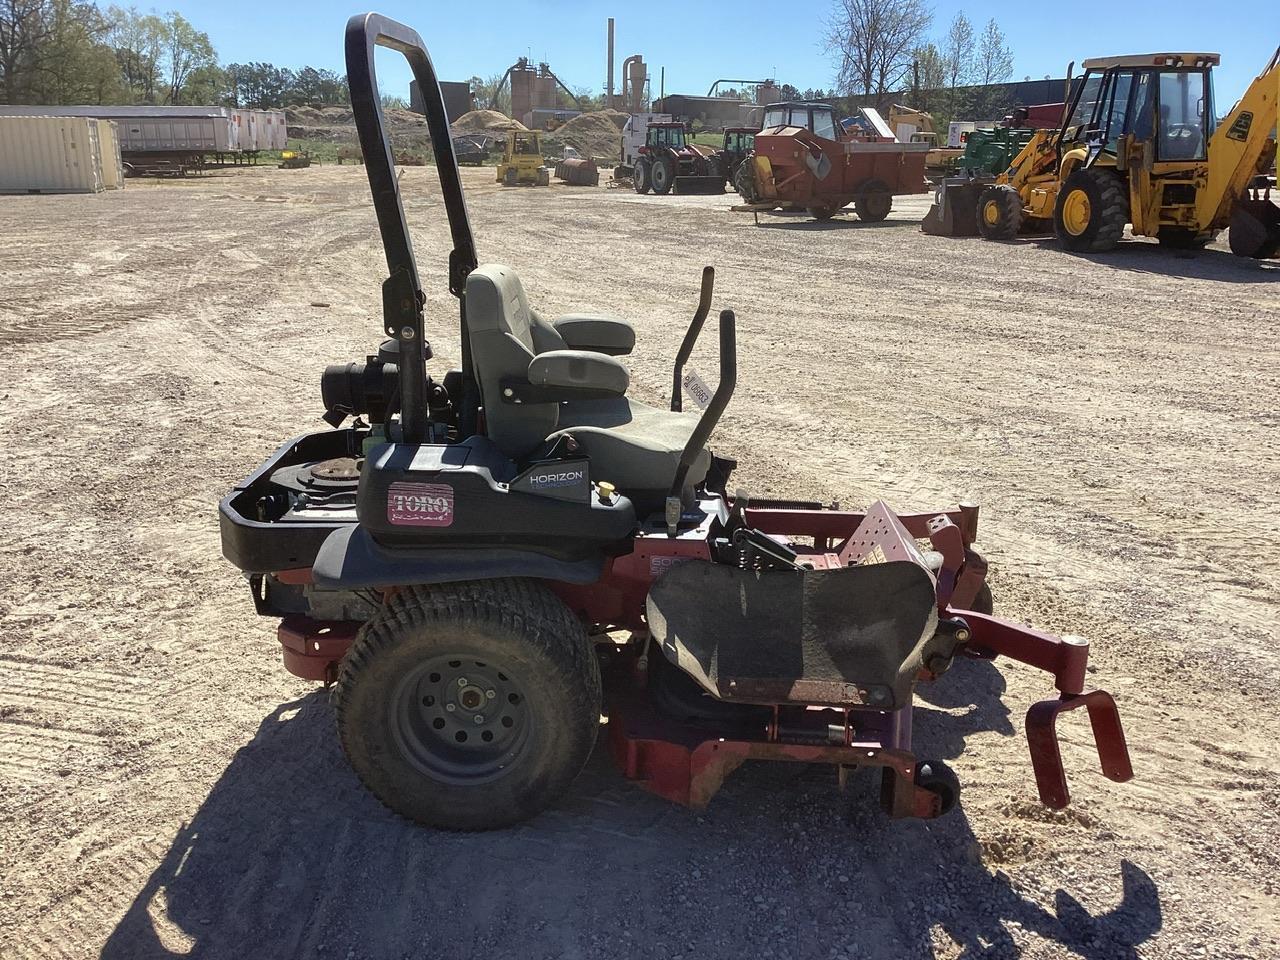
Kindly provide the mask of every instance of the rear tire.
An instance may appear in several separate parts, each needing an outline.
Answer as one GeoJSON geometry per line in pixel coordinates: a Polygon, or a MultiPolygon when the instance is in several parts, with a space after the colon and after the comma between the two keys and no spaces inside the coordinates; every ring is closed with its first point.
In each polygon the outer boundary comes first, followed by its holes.
{"type": "Polygon", "coordinates": [[[637,159],[633,166],[632,175],[634,189],[637,194],[649,194],[651,187],[650,168],[648,162],[642,159],[637,159]]]}
{"type": "Polygon", "coordinates": [[[1117,174],[1107,169],[1089,168],[1075,171],[1069,175],[1058,194],[1054,214],[1055,233],[1065,248],[1077,252],[1107,252],[1118,245],[1129,218],[1127,191],[1123,182],[1117,174]]]}
{"type": "Polygon", "coordinates": [[[659,158],[654,159],[650,173],[653,192],[657,195],[665,195],[671,192],[675,179],[673,165],[669,158],[659,158]]]}
{"type": "Polygon", "coordinates": [[[979,232],[985,239],[997,241],[1007,241],[1015,239],[1021,230],[1023,221],[1023,206],[1021,198],[1014,188],[1006,184],[997,184],[985,188],[980,195],[977,207],[977,224],[979,232]]]}
{"type": "Polygon", "coordinates": [[[887,185],[879,181],[873,181],[864,186],[861,192],[854,202],[854,208],[859,220],[866,222],[883,222],[892,210],[892,195],[887,185]]]}
{"type": "Polygon", "coordinates": [[[335,698],[338,729],[343,748],[361,781],[391,810],[417,822],[447,830],[484,830],[508,826],[538,814],[568,787],[588,759],[597,735],[602,685],[594,652],[581,624],[555,595],[533,580],[467,581],[410,588],[396,595],[362,630],[340,667],[335,698]]]}

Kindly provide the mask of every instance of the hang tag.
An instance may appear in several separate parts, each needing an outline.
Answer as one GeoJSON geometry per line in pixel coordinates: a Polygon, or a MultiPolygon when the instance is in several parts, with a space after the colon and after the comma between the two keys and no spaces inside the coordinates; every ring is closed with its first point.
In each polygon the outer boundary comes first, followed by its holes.
{"type": "Polygon", "coordinates": [[[690,369],[682,376],[682,384],[687,394],[700,409],[706,409],[712,399],[713,393],[706,383],[702,379],[695,370],[690,369]]]}

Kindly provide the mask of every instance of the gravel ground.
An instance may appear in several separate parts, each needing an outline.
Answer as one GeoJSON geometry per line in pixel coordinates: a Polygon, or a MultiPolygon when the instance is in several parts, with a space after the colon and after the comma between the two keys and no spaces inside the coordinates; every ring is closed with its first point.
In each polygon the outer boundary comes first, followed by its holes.
{"type": "MultiPolygon", "coordinates": [[[[604,189],[498,189],[489,170],[464,172],[482,259],[516,265],[535,304],[552,313],[590,307],[632,318],[639,332],[632,391],[660,403],[704,262],[718,267],[717,303],[739,310],[739,389],[713,446],[742,461],[739,483],[758,495],[818,496],[857,505],[881,497],[903,511],[978,499],[998,613],[1094,641],[1094,681],[1118,696],[1133,750],[1136,781],[1119,786],[1102,778],[1078,718],[1063,724],[1074,805],[1058,814],[1037,805],[1020,721],[1027,705],[1050,692],[1046,676],[1019,665],[963,663],[921,694],[916,723],[918,752],[952,762],[966,789],[960,810],[939,821],[894,823],[880,816],[867,781],[841,795],[830,769],[761,764],[740,769],[704,813],[676,808],[623,782],[600,749],[561,807],[514,831],[476,836],[438,834],[399,822],[361,789],[338,750],[326,694],[282,671],[271,623],[255,617],[242,581],[219,554],[215,501],[282,439],[317,426],[321,366],[362,356],[376,343],[382,261],[361,167],[302,170],[245,169],[96,196],[0,197],[0,336],[9,357],[0,412],[4,524],[0,563],[0,955],[7,957],[383,957],[1214,958],[1280,957],[1280,781],[1275,770],[1280,519],[1278,266],[1234,260],[1221,242],[1193,257],[1134,240],[1107,257],[1073,257],[1040,240],[1001,245],[920,235],[926,197],[903,198],[881,226],[729,214],[730,197],[657,198],[604,189]]],[[[445,290],[446,227],[431,169],[403,172],[440,368],[457,357],[456,316],[445,290]]],[[[694,358],[714,382],[713,355],[694,358]]]]}

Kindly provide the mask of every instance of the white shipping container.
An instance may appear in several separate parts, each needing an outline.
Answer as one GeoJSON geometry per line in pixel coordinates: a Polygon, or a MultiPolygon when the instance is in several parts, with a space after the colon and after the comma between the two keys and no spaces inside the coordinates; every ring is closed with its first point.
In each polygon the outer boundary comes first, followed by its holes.
{"type": "Polygon", "coordinates": [[[262,125],[261,120],[262,111],[254,110],[245,110],[246,123],[241,133],[240,147],[242,151],[252,152],[264,149],[260,142],[262,125]]]}
{"type": "Polygon", "coordinates": [[[68,117],[20,117],[0,116],[0,192],[97,192],[105,189],[98,123],[92,119],[68,117]]]}

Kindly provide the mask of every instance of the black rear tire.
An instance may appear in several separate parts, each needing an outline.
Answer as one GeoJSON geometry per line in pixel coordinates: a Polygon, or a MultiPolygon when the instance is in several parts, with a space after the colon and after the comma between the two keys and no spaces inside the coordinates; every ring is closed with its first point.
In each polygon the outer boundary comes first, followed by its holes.
{"type": "Polygon", "coordinates": [[[637,194],[645,194],[649,193],[651,188],[650,169],[648,162],[643,159],[637,159],[633,165],[632,176],[634,189],[637,194]]]}
{"type": "Polygon", "coordinates": [[[657,195],[665,195],[670,193],[674,184],[675,176],[674,163],[668,158],[658,157],[653,160],[650,173],[653,192],[657,195]]]}
{"type": "Polygon", "coordinates": [[[986,187],[980,194],[977,209],[977,224],[979,232],[986,240],[1007,241],[1015,239],[1022,229],[1024,211],[1021,197],[1012,186],[1005,184],[997,184],[986,187]]]}
{"type": "Polygon", "coordinates": [[[1059,191],[1054,212],[1055,233],[1065,248],[1077,252],[1104,252],[1114,249],[1120,241],[1129,218],[1128,199],[1125,184],[1117,174],[1109,169],[1090,168],[1075,171],[1069,175],[1059,191]],[[1073,211],[1084,209],[1083,216],[1073,216],[1073,211]]]}
{"type": "Polygon", "coordinates": [[[362,630],[340,667],[335,696],[338,729],[343,748],[361,781],[391,810],[419,823],[448,830],[483,830],[505,827],[536,815],[564,792],[588,760],[598,732],[602,685],[593,649],[580,622],[554,594],[536,581],[512,580],[462,582],[410,588],[396,595],[362,630]]]}
{"type": "Polygon", "coordinates": [[[746,202],[751,203],[757,200],[754,178],[754,154],[748,154],[738,165],[733,175],[733,185],[735,190],[746,202]]]}
{"type": "Polygon", "coordinates": [[[873,181],[864,186],[854,202],[854,208],[859,220],[866,222],[879,222],[884,221],[892,210],[892,195],[887,185],[879,181],[873,181]]]}

